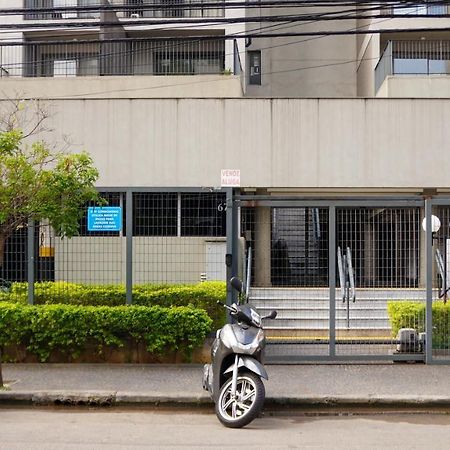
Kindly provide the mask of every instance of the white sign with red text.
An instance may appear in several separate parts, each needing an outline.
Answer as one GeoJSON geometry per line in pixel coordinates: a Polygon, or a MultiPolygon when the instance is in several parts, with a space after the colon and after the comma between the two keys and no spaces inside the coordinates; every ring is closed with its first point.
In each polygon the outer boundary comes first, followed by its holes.
{"type": "Polygon", "coordinates": [[[221,172],[221,187],[240,187],[240,170],[238,169],[222,169],[221,172]]]}

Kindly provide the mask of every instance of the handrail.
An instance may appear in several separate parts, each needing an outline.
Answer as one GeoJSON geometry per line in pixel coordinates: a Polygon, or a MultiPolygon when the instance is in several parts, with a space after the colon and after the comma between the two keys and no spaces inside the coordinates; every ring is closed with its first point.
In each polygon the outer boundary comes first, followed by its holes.
{"type": "Polygon", "coordinates": [[[349,247],[347,247],[347,256],[346,254],[347,260],[349,278],[352,301],[354,304],[356,300],[356,298],[355,281],[353,268],[352,263],[351,251],[349,247]]]}
{"type": "Polygon", "coordinates": [[[250,247],[249,246],[248,251],[246,273],[246,284],[245,282],[246,299],[248,300],[250,292],[251,278],[251,274],[252,254],[252,248],[250,247]]]}
{"type": "Polygon", "coordinates": [[[446,294],[450,291],[450,287],[447,287],[447,273],[444,261],[441,253],[439,249],[436,249],[435,257],[438,269],[439,272],[443,283],[441,288],[439,288],[439,298],[440,298],[444,297],[446,301],[446,294]]]}
{"type": "Polygon", "coordinates": [[[346,295],[345,292],[345,284],[344,265],[343,258],[340,246],[338,246],[337,253],[337,258],[339,275],[340,287],[342,291],[342,298],[344,302],[345,300],[346,295]]]}

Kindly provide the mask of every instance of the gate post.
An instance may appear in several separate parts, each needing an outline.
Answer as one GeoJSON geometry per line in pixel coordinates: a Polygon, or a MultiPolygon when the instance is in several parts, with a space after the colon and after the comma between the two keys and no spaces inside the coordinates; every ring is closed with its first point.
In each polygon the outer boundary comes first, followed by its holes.
{"type": "MultiPolygon", "coordinates": [[[[226,302],[229,306],[235,301],[236,295],[229,282],[232,277],[236,275],[237,247],[237,241],[238,237],[237,234],[238,230],[236,226],[237,220],[237,212],[234,203],[233,188],[226,188],[226,207],[227,205],[226,214],[226,258],[225,262],[226,266],[226,289],[227,295],[226,302]]],[[[228,311],[227,312],[228,323],[231,319],[228,311]]]]}
{"type": "Polygon", "coordinates": [[[133,192],[127,189],[126,194],[126,261],[126,305],[131,305],[132,304],[133,268],[133,202],[133,192]]]}
{"type": "Polygon", "coordinates": [[[28,304],[33,305],[34,303],[34,294],[35,272],[35,223],[33,219],[28,220],[27,237],[27,242],[28,264],[27,270],[28,294],[28,304]]]}
{"type": "Polygon", "coordinates": [[[433,239],[432,235],[431,204],[431,199],[425,199],[425,217],[426,221],[425,242],[426,250],[425,254],[426,270],[426,309],[425,322],[426,337],[425,360],[426,364],[432,363],[432,286],[433,282],[432,277],[432,262],[433,256],[432,251],[433,239]]]}
{"type": "Polygon", "coordinates": [[[336,322],[335,317],[336,299],[335,301],[336,293],[336,210],[335,206],[329,206],[329,221],[328,225],[329,243],[328,270],[329,286],[329,356],[333,358],[336,354],[336,322]]]}

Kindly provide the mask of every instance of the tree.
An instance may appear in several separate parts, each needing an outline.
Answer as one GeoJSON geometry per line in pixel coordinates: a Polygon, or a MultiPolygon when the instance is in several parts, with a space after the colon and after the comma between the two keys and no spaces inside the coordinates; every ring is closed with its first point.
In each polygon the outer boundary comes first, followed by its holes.
{"type": "MultiPolygon", "coordinates": [[[[0,120],[0,159],[0,271],[3,269],[6,242],[19,227],[27,226],[30,220],[38,221],[46,220],[53,228],[57,236],[70,238],[78,233],[79,221],[83,213],[83,205],[90,201],[100,201],[99,195],[94,185],[99,176],[90,156],[86,153],[68,153],[64,151],[55,151],[43,139],[32,142],[33,138],[43,130],[43,125],[48,116],[40,107],[35,111],[33,123],[28,122],[28,132],[18,126],[20,122],[19,117],[24,108],[21,102],[12,102],[14,109],[0,120]]],[[[0,367],[0,386],[2,386],[1,365],[0,367]]]]}

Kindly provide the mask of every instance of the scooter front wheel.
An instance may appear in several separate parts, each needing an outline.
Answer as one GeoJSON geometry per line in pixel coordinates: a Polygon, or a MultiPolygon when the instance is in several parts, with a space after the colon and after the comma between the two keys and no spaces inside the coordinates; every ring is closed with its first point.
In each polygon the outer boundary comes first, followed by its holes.
{"type": "Polygon", "coordinates": [[[232,378],[228,379],[221,387],[218,400],[215,406],[217,416],[221,423],[227,427],[236,428],[244,427],[257,417],[262,409],[265,397],[265,389],[260,377],[250,372],[238,373],[237,382],[236,395],[232,397],[232,378]]]}

